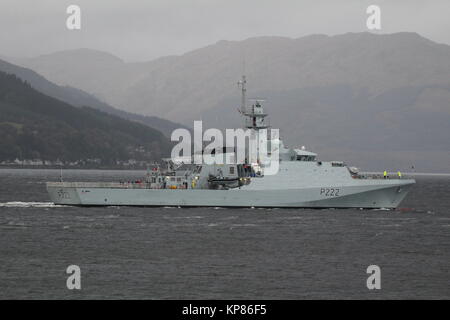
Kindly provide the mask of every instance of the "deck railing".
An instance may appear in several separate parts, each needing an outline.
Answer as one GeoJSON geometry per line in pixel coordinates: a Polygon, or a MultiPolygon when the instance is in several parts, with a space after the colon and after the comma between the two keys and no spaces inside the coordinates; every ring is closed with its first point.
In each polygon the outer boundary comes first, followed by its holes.
{"type": "Polygon", "coordinates": [[[388,174],[386,178],[384,177],[383,173],[359,173],[354,175],[353,174],[353,178],[358,179],[392,179],[390,180],[397,179],[408,179],[413,178],[407,175],[402,174],[402,175],[400,178],[397,173],[392,173],[388,174]]]}
{"type": "Polygon", "coordinates": [[[149,184],[145,182],[138,183],[134,182],[122,182],[124,183],[118,182],[47,182],[47,187],[74,188],[103,188],[126,189],[145,189],[150,188],[149,184]]]}

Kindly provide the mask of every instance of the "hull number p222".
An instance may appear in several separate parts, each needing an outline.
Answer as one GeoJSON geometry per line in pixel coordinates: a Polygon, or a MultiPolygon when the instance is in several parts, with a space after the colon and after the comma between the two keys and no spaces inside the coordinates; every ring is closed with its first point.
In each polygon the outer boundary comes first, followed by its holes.
{"type": "Polygon", "coordinates": [[[321,188],[320,191],[320,195],[328,197],[336,197],[340,195],[340,189],[338,188],[321,188]]]}

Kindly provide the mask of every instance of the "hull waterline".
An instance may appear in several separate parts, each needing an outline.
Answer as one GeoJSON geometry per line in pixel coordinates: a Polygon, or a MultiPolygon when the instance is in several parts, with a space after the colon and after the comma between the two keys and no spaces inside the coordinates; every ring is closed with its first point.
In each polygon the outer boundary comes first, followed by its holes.
{"type": "Polygon", "coordinates": [[[52,202],[62,205],[93,206],[169,206],[192,207],[264,207],[309,208],[396,208],[405,197],[415,181],[411,179],[392,180],[379,184],[356,186],[339,186],[332,189],[339,190],[331,195],[324,192],[325,187],[316,187],[292,189],[254,190],[237,189],[225,190],[197,190],[193,189],[181,190],[150,189],[144,188],[135,189],[91,187],[85,187],[79,186],[75,183],[51,183],[46,186],[52,202]]]}

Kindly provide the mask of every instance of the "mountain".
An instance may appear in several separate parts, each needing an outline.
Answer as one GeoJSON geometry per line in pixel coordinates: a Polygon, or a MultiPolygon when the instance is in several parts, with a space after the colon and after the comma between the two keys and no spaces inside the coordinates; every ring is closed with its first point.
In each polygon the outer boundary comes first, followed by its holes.
{"type": "Polygon", "coordinates": [[[0,72],[0,137],[0,161],[10,161],[16,159],[38,159],[52,161],[75,162],[81,160],[94,159],[102,165],[116,165],[118,161],[126,161],[130,159],[140,161],[147,161],[158,160],[163,156],[167,156],[170,152],[170,144],[167,138],[160,132],[145,125],[133,121],[129,121],[88,107],[74,107],[60,100],[44,95],[16,76],[0,72]]]}
{"type": "Polygon", "coordinates": [[[295,39],[280,37],[266,37],[252,38],[242,41],[224,41],[178,56],[166,57],[149,62],[127,63],[109,54],[87,49],[61,52],[26,60],[22,63],[59,84],[76,86],[125,111],[159,116],[191,126],[194,119],[203,119],[206,127],[234,127],[242,123],[234,109],[240,103],[236,82],[241,74],[244,55],[249,96],[264,97],[273,127],[280,129],[287,143],[291,145],[304,145],[320,154],[323,159],[343,159],[355,165],[374,170],[391,169],[406,170],[412,166],[421,171],[450,171],[448,159],[450,155],[450,117],[450,46],[435,43],[415,33],[404,33],[391,34],[351,33],[335,36],[313,35],[295,39]]]}
{"type": "Polygon", "coordinates": [[[82,90],[69,86],[59,86],[47,80],[47,79],[30,69],[25,68],[0,60],[0,71],[18,76],[21,79],[28,82],[35,89],[47,95],[55,98],[77,107],[86,106],[130,120],[136,121],[145,124],[162,132],[167,136],[170,137],[172,131],[178,128],[185,128],[185,126],[154,116],[145,116],[128,112],[115,108],[100,100],[94,96],[82,90]]]}

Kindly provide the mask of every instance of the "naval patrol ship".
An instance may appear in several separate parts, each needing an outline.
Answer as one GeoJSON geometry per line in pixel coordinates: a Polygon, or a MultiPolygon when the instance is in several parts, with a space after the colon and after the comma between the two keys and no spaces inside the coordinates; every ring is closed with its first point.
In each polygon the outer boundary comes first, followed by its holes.
{"type": "MultiPolygon", "coordinates": [[[[330,208],[396,208],[405,197],[415,180],[409,178],[378,174],[360,173],[356,168],[347,166],[343,161],[320,161],[316,153],[308,151],[303,147],[297,148],[287,148],[280,139],[274,139],[269,142],[277,148],[279,160],[277,174],[265,174],[266,165],[258,161],[230,164],[191,164],[175,159],[165,159],[168,168],[155,167],[141,180],[132,182],[47,182],[46,186],[51,199],[55,204],[83,206],[132,206],[223,207],[330,208]]],[[[246,80],[244,75],[239,83],[242,90],[241,113],[245,120],[245,128],[257,134],[268,127],[265,113],[260,100],[255,100],[252,105],[247,105],[246,94],[246,80]]],[[[234,152],[223,150],[225,156],[234,152]]]]}

